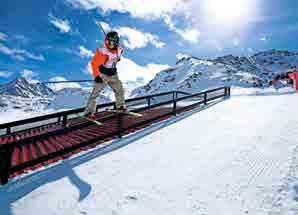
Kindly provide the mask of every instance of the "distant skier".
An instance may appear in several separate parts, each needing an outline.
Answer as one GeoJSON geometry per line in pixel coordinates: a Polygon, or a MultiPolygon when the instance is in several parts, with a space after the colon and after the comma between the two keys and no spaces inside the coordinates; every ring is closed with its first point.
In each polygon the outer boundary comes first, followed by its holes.
{"type": "Polygon", "coordinates": [[[279,81],[282,80],[286,82],[288,84],[293,84],[293,80],[289,77],[289,74],[292,72],[286,72],[288,73],[283,73],[276,75],[272,81],[271,80],[270,85],[274,85],[275,84],[279,81]]]}
{"type": "Polygon", "coordinates": [[[279,74],[271,81],[270,82],[269,84],[271,85],[275,85],[277,82],[282,80],[286,82],[286,84],[290,84],[293,85],[294,89],[298,92],[298,72],[295,67],[295,69],[293,71],[285,73],[279,74]]]}
{"type": "Polygon", "coordinates": [[[127,110],[125,103],[124,92],[123,86],[118,76],[117,71],[116,64],[120,61],[123,51],[123,50],[119,43],[120,39],[118,33],[114,31],[111,31],[105,36],[103,48],[97,49],[95,54],[91,61],[93,76],[95,81],[93,90],[89,98],[85,112],[85,116],[90,117],[88,118],[95,119],[94,114],[96,111],[96,100],[99,95],[99,93],[103,90],[106,85],[109,85],[112,89],[115,95],[116,99],[116,107],[118,111],[123,111],[123,112],[127,110]]]}

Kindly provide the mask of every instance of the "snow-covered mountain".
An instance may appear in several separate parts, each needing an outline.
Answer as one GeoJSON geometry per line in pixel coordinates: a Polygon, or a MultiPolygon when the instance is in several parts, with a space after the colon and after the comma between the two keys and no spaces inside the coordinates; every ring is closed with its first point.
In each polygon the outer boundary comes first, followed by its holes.
{"type": "Polygon", "coordinates": [[[48,105],[55,95],[55,92],[44,84],[30,83],[24,77],[20,77],[6,84],[0,85],[0,111],[4,114],[15,112],[19,112],[21,116],[23,112],[27,114],[32,113],[32,115],[38,115],[43,113],[47,110],[48,105]]]}
{"type": "MultiPolygon", "coordinates": [[[[125,94],[125,98],[130,98],[132,92],[136,89],[140,87],[145,85],[146,84],[143,79],[139,79],[141,80],[133,81],[126,81],[122,82],[125,94]]],[[[115,100],[114,94],[113,90],[109,87],[108,86],[102,91],[104,92],[100,93],[111,100],[115,100]]]]}
{"type": "MultiPolygon", "coordinates": [[[[24,77],[20,77],[7,84],[0,85],[0,112],[4,113],[12,112],[14,111],[28,113],[31,111],[34,116],[35,111],[37,115],[44,113],[42,112],[55,111],[66,109],[79,108],[85,106],[92,90],[92,83],[86,86],[82,86],[78,84],[71,84],[67,83],[57,84],[51,84],[47,85],[28,82],[24,77]]],[[[143,80],[139,80],[133,81],[122,82],[125,89],[126,98],[128,98],[131,92],[136,88],[145,84],[143,80]]],[[[106,103],[114,100],[114,94],[111,88],[107,87],[100,95],[97,100],[98,103],[106,103]]]]}
{"type": "MultiPolygon", "coordinates": [[[[55,91],[56,94],[54,98],[49,106],[49,108],[57,110],[62,109],[76,108],[85,106],[92,90],[92,85],[91,85],[87,87],[69,87],[61,89],[62,90],[55,91]]],[[[114,94],[111,88],[110,87],[106,87],[100,94],[97,100],[97,103],[100,104],[110,102],[115,100],[114,94]]],[[[138,87],[139,87],[145,84],[143,80],[139,80],[135,81],[129,81],[123,82],[123,86],[125,91],[125,97],[128,98],[132,91],[138,87]]]]}
{"type": "Polygon", "coordinates": [[[278,73],[284,72],[292,69],[298,66],[298,53],[286,51],[273,50],[258,53],[252,56],[244,57],[235,57],[231,55],[218,58],[213,61],[218,62],[223,64],[229,65],[237,69],[237,70],[249,72],[256,75],[259,79],[263,80],[272,79],[272,77],[278,73]]]}
{"type": "Polygon", "coordinates": [[[133,97],[173,90],[180,90],[188,92],[196,92],[200,90],[226,85],[240,87],[267,87],[269,82],[275,75],[292,69],[296,66],[298,66],[298,53],[294,53],[286,51],[269,50],[269,51],[259,53],[252,56],[245,57],[241,57],[230,55],[225,56],[214,59],[208,59],[206,60],[187,55],[180,54],[178,59],[176,65],[160,72],[146,85],[134,90],[131,96],[133,97]]]}
{"type": "MultiPolygon", "coordinates": [[[[56,91],[56,94],[54,98],[51,102],[48,108],[56,110],[66,109],[77,108],[85,106],[89,97],[90,93],[90,89],[78,88],[65,88],[58,91],[56,91]]],[[[97,100],[98,103],[106,103],[111,101],[112,100],[103,95],[100,95],[97,100]]]]}
{"type": "Polygon", "coordinates": [[[21,77],[19,77],[12,81],[7,84],[1,85],[0,86],[0,94],[5,95],[10,95],[23,97],[27,98],[38,97],[49,97],[54,95],[54,91],[48,87],[46,85],[42,84],[29,83],[25,78],[21,77]]]}
{"type": "Polygon", "coordinates": [[[7,95],[1,95],[0,100],[0,112],[5,112],[11,110],[23,110],[24,112],[28,112],[36,110],[36,111],[40,111],[47,108],[48,105],[50,101],[50,98],[42,97],[34,97],[28,98],[19,96],[7,95]]]}

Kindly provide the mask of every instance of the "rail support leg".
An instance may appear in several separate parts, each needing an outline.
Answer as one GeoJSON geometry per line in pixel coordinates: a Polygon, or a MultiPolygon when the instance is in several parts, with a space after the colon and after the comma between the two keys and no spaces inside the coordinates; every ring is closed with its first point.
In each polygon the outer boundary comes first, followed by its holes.
{"type": "Polygon", "coordinates": [[[173,103],[173,113],[176,117],[177,113],[177,103],[176,98],[173,103]]]}
{"type": "Polygon", "coordinates": [[[62,121],[63,128],[64,127],[68,126],[67,125],[67,115],[64,115],[62,121]]]}
{"type": "Polygon", "coordinates": [[[204,105],[207,105],[207,93],[204,93],[204,105]]]}
{"type": "Polygon", "coordinates": [[[118,138],[122,138],[123,126],[123,115],[121,113],[117,113],[117,119],[118,129],[117,134],[118,138]]]}
{"type": "Polygon", "coordinates": [[[225,90],[225,98],[229,98],[230,96],[230,87],[226,87],[225,90]]]}
{"type": "Polygon", "coordinates": [[[0,184],[3,185],[7,183],[8,182],[9,174],[9,169],[11,166],[11,149],[7,147],[1,147],[0,150],[0,184]]]}

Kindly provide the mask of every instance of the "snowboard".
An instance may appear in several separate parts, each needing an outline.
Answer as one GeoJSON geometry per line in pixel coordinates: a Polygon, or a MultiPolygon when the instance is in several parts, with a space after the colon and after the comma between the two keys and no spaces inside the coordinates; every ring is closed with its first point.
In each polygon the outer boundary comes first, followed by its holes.
{"type": "Polygon", "coordinates": [[[115,113],[120,113],[133,116],[136,117],[141,117],[144,115],[136,112],[128,111],[120,111],[113,109],[108,109],[105,111],[115,113]]]}

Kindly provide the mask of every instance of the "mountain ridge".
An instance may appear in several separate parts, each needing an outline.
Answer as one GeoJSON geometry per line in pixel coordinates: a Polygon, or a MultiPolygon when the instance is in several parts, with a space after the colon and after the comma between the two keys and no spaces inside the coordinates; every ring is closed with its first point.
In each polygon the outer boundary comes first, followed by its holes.
{"type": "Polygon", "coordinates": [[[278,74],[286,72],[295,68],[298,66],[298,53],[288,51],[271,49],[267,51],[257,53],[251,56],[241,56],[227,55],[215,58],[216,59],[201,59],[190,55],[178,53],[177,57],[177,61],[175,65],[158,73],[152,80],[145,85],[134,90],[132,93],[131,97],[135,97],[172,90],[181,90],[192,93],[214,87],[227,85],[232,86],[248,88],[251,87],[261,87],[259,88],[269,87],[269,81],[273,79],[278,74]]]}

